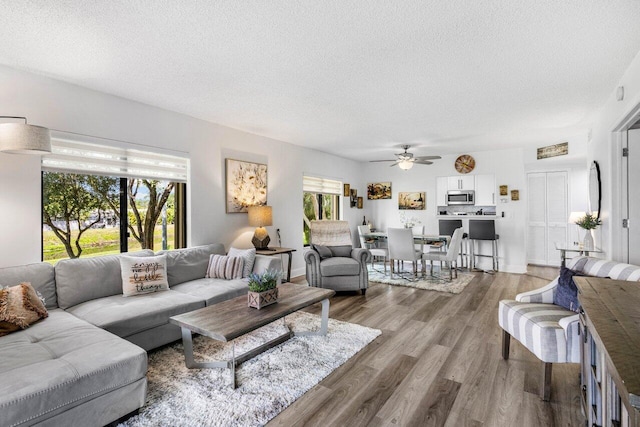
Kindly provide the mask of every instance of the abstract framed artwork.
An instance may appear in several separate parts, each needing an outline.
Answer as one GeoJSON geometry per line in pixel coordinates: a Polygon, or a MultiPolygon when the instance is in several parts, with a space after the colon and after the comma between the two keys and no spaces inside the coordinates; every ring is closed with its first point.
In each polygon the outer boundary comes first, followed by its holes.
{"type": "Polygon", "coordinates": [[[398,192],[398,208],[401,210],[426,210],[426,192],[398,192]]]}
{"type": "Polygon", "coordinates": [[[363,209],[363,197],[357,197],[357,208],[359,209],[363,209]]]}
{"type": "Polygon", "coordinates": [[[514,201],[518,201],[519,199],[519,190],[511,190],[511,200],[514,201]]]}
{"type": "Polygon", "coordinates": [[[386,199],[391,199],[391,182],[382,182],[378,183],[371,183],[367,185],[367,199],[371,200],[386,199]]]}
{"type": "Polygon", "coordinates": [[[343,196],[346,197],[350,197],[350,184],[346,183],[344,184],[343,185],[343,196]]]}
{"type": "Polygon", "coordinates": [[[226,213],[240,213],[247,212],[247,208],[250,206],[267,204],[267,166],[268,165],[226,158],[226,213]]]}

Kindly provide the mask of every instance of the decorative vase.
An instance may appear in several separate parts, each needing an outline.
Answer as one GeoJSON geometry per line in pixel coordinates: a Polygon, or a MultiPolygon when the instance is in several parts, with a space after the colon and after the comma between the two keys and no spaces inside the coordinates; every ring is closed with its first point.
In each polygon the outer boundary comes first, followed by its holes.
{"type": "Polygon", "coordinates": [[[586,250],[591,250],[595,249],[594,243],[594,239],[592,234],[594,230],[585,230],[586,232],[585,237],[583,241],[583,248],[586,250]]]}
{"type": "Polygon", "coordinates": [[[256,292],[248,291],[248,307],[252,307],[258,309],[260,309],[266,306],[276,303],[278,298],[278,288],[276,287],[263,292],[256,292]]]}

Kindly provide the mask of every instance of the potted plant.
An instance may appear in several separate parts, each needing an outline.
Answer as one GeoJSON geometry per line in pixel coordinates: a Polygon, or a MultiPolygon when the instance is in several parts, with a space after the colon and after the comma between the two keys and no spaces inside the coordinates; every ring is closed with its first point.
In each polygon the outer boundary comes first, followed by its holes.
{"type": "Polygon", "coordinates": [[[277,302],[278,294],[277,282],[281,272],[274,270],[268,270],[261,274],[253,273],[249,275],[249,279],[248,306],[260,309],[266,306],[277,302]]]}
{"type": "Polygon", "coordinates": [[[584,217],[581,218],[575,221],[575,224],[582,228],[586,230],[586,234],[584,239],[583,244],[584,249],[595,249],[594,240],[592,235],[592,231],[603,222],[593,213],[585,213],[584,217]]]}

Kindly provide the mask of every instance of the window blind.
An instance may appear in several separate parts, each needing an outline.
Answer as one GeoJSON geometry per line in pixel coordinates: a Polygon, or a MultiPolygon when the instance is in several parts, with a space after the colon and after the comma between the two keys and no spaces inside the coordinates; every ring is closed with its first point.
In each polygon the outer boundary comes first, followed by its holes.
{"type": "Polygon", "coordinates": [[[333,194],[342,195],[342,182],[334,180],[323,178],[307,176],[305,175],[303,178],[303,191],[306,192],[316,193],[333,194]]]}
{"type": "Polygon", "coordinates": [[[52,137],[52,153],[42,156],[42,170],[53,172],[63,172],[124,177],[149,179],[166,180],[174,182],[187,182],[188,174],[188,159],[180,157],[132,149],[93,144],[65,139],[52,137]]]}

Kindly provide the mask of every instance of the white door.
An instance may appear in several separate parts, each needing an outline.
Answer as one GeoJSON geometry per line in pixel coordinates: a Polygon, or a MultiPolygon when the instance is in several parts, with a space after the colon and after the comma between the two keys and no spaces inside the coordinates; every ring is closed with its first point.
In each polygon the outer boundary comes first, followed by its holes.
{"type": "Polygon", "coordinates": [[[527,175],[528,186],[527,190],[528,208],[528,229],[527,262],[531,264],[547,265],[546,234],[546,173],[531,173],[527,175]]]}
{"type": "Polygon", "coordinates": [[[560,266],[560,253],[555,247],[556,242],[566,244],[567,240],[568,222],[568,172],[541,172],[539,173],[528,173],[527,178],[528,186],[527,190],[528,206],[528,234],[527,257],[528,263],[541,265],[560,266]]]}
{"type": "Polygon", "coordinates": [[[475,204],[479,206],[496,206],[496,195],[495,191],[496,187],[495,182],[495,175],[491,174],[480,174],[475,176],[475,204]]]}
{"type": "Polygon", "coordinates": [[[627,159],[628,165],[627,169],[628,173],[628,182],[627,186],[628,190],[628,217],[629,221],[628,232],[628,263],[635,265],[640,265],[640,167],[637,166],[640,164],[640,129],[628,130],[628,155],[627,159]]]}

